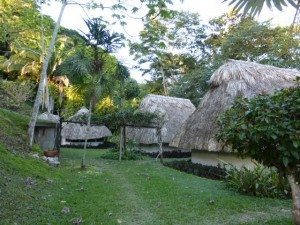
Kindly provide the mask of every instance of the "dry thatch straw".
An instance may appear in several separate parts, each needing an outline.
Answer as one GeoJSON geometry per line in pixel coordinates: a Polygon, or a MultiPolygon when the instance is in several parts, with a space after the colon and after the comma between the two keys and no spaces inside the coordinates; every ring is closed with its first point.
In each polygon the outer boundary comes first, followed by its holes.
{"type": "Polygon", "coordinates": [[[81,107],[81,109],[77,111],[74,115],[68,118],[68,121],[77,122],[86,122],[88,117],[89,110],[85,107],[81,107]]]}
{"type": "Polygon", "coordinates": [[[183,128],[176,135],[170,144],[171,146],[189,149],[216,151],[227,150],[223,144],[216,141],[215,136],[218,130],[217,121],[218,116],[232,105],[235,99],[238,97],[252,98],[257,95],[262,94],[270,94],[278,90],[291,87],[296,85],[296,77],[300,76],[300,72],[296,70],[278,68],[273,66],[263,65],[257,63],[235,60],[230,60],[219,68],[212,76],[209,81],[210,85],[210,89],[204,96],[197,109],[188,119],[183,128]]]}
{"type": "Polygon", "coordinates": [[[105,126],[101,126],[93,125],[91,126],[88,135],[87,132],[87,125],[81,123],[63,122],[62,125],[62,129],[61,136],[66,139],[75,140],[84,140],[87,136],[87,139],[97,139],[110,136],[112,135],[111,131],[105,126]]]}
{"type": "Polygon", "coordinates": [[[47,112],[43,112],[45,113],[40,114],[37,119],[39,120],[37,121],[42,121],[54,123],[59,123],[60,121],[60,117],[57,115],[52,114],[47,112]]]}
{"type": "MultiPolygon", "coordinates": [[[[169,143],[174,137],[174,136],[181,127],[182,125],[187,119],[194,111],[195,107],[190,100],[186,99],[157,95],[149,94],[144,98],[139,107],[139,111],[144,112],[150,112],[159,114],[161,121],[162,143],[169,143]]],[[[127,139],[131,139],[139,143],[144,144],[152,144],[157,143],[157,137],[155,128],[146,128],[130,127],[126,127],[126,135],[127,139]]]]}
{"type": "Polygon", "coordinates": [[[83,107],[69,119],[68,120],[72,122],[63,122],[62,125],[62,129],[61,134],[62,138],[74,140],[84,140],[87,136],[87,139],[97,139],[110,136],[112,135],[111,131],[105,126],[95,125],[91,125],[91,126],[89,131],[87,135],[87,125],[82,122],[86,122],[89,111],[87,108],[83,107]]]}

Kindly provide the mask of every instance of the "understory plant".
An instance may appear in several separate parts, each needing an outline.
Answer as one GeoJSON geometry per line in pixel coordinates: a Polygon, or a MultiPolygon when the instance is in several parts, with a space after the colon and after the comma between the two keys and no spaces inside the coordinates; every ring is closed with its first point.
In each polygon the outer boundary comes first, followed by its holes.
{"type": "Polygon", "coordinates": [[[255,167],[250,169],[246,167],[238,168],[231,166],[226,169],[227,174],[226,177],[226,185],[230,188],[244,194],[260,197],[281,198],[286,198],[290,197],[290,187],[286,178],[282,176],[274,169],[270,169],[258,164],[255,167]]]}
{"type": "MultiPolygon", "coordinates": [[[[137,143],[136,143],[132,141],[128,141],[126,145],[126,150],[122,158],[124,160],[139,160],[144,159],[144,157],[138,148],[137,143]]],[[[113,148],[114,149],[110,149],[109,151],[102,155],[100,157],[104,159],[119,160],[119,149],[113,148]]]]}

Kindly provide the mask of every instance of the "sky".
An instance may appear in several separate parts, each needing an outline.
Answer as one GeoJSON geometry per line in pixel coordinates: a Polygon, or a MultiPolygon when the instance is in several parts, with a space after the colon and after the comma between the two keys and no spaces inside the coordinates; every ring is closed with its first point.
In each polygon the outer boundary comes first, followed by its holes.
{"type": "MultiPolygon", "coordinates": [[[[225,13],[229,12],[232,8],[227,3],[223,3],[223,0],[184,0],[182,4],[179,0],[174,0],[174,3],[172,9],[187,11],[199,14],[202,21],[206,23],[211,19],[220,16],[225,13]]],[[[102,16],[111,22],[112,19],[109,12],[98,9],[92,10],[84,9],[77,5],[68,5],[65,10],[62,20],[61,25],[67,28],[85,32],[86,28],[84,22],[87,17],[97,17],[102,16]]],[[[271,9],[265,7],[261,13],[256,19],[262,21],[271,20],[272,24],[277,25],[291,25],[295,11],[292,7],[284,7],[282,12],[275,9],[271,9]]],[[[130,15],[126,18],[127,26],[123,28],[117,25],[110,27],[114,32],[123,32],[128,39],[137,41],[139,32],[144,28],[140,19],[145,13],[142,9],[140,14],[130,15]],[[138,19],[132,17],[137,17],[138,19]]],[[[126,47],[113,54],[117,57],[117,59],[130,69],[131,76],[140,83],[150,79],[150,77],[142,76],[140,71],[134,69],[135,62],[129,54],[129,49],[126,47]]],[[[51,16],[56,22],[60,8],[60,3],[51,0],[49,4],[42,7],[42,13],[51,16]]],[[[113,2],[110,0],[103,0],[100,2],[113,2]]],[[[131,0],[133,4],[137,0],[131,0]]],[[[84,1],[86,0],[79,0],[84,1]]]]}

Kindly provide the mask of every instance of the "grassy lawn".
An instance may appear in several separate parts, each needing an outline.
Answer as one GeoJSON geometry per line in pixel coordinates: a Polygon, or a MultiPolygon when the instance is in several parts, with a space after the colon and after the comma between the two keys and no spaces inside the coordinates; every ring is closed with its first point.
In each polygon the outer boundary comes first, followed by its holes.
{"type": "Polygon", "coordinates": [[[88,168],[84,171],[79,170],[80,162],[83,153],[82,149],[63,149],[61,156],[62,165],[58,168],[52,168],[33,158],[24,157],[14,155],[0,147],[1,154],[0,169],[1,174],[0,189],[0,201],[2,205],[0,211],[1,224],[72,224],[73,218],[82,218],[85,224],[158,224],[210,224],[276,224],[280,225],[291,224],[291,201],[244,196],[226,189],[222,182],[210,180],[179,172],[161,165],[153,159],[147,159],[140,161],[124,161],[120,162],[100,159],[99,157],[106,150],[88,150],[87,155],[88,168]],[[36,182],[30,187],[23,182],[29,176],[36,182]],[[70,213],[61,213],[62,207],[70,207],[70,213]]]}

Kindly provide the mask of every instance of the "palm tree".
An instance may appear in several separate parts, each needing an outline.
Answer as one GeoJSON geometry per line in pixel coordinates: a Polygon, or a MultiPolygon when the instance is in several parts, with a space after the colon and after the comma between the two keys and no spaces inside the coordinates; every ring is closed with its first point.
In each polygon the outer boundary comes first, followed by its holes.
{"type": "MultiPolygon", "coordinates": [[[[86,84],[85,89],[86,97],[89,103],[89,114],[87,120],[87,134],[90,128],[92,110],[93,110],[101,95],[103,85],[104,81],[105,72],[103,67],[106,59],[107,54],[112,52],[123,46],[124,36],[118,33],[111,33],[107,28],[103,21],[99,18],[95,18],[84,21],[88,28],[88,33],[83,33],[82,38],[84,39],[86,46],[91,47],[93,55],[91,59],[84,50],[78,53],[64,62],[58,69],[59,72],[63,74],[68,74],[70,79],[74,82],[78,82],[86,84]]],[[[87,144],[87,138],[85,138],[84,150],[84,154],[81,165],[83,169],[85,166],[85,156],[87,144]]]]}
{"type": "Polygon", "coordinates": [[[244,14],[248,13],[253,16],[258,15],[261,11],[265,4],[269,8],[270,8],[274,7],[279,10],[282,11],[283,7],[290,5],[291,6],[295,7],[296,11],[293,21],[292,25],[296,23],[297,17],[299,16],[300,0],[254,0],[256,1],[250,0],[224,0],[224,2],[229,2],[229,5],[234,5],[234,10],[241,11],[243,8],[244,14]]]}

